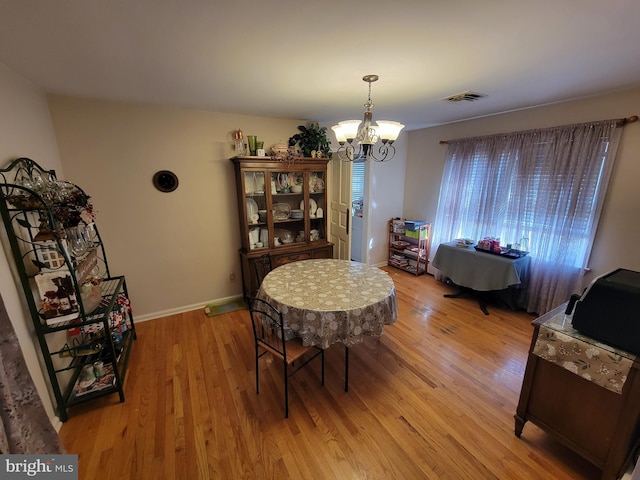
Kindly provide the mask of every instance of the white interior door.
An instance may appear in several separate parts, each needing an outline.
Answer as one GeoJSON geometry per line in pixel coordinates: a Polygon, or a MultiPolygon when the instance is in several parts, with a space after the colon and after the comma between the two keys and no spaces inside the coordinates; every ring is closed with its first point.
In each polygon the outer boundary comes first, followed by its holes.
{"type": "Polygon", "coordinates": [[[334,245],[334,258],[341,259],[350,260],[351,252],[350,232],[351,226],[351,162],[345,162],[334,156],[329,165],[330,169],[329,174],[331,187],[329,192],[330,198],[330,230],[329,239],[334,245]]]}

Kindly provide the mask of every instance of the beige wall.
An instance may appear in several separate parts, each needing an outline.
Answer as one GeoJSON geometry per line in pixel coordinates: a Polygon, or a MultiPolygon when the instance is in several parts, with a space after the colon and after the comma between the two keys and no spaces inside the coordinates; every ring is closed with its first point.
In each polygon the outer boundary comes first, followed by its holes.
{"type": "Polygon", "coordinates": [[[231,131],[241,128],[245,134],[254,134],[264,141],[266,147],[289,138],[304,121],[231,115],[195,110],[167,108],[55,96],[49,96],[49,103],[62,161],[68,179],[80,185],[92,196],[97,212],[97,223],[106,246],[112,275],[125,275],[136,318],[142,320],[201,307],[209,302],[242,294],[238,251],[240,243],[233,163],[228,159],[234,154],[231,131]],[[172,170],[179,178],[179,188],[171,193],[161,193],[152,186],[152,175],[160,169],[172,170]]]}
{"type": "MultiPolygon", "coordinates": [[[[44,92],[35,87],[0,63],[0,167],[4,168],[12,160],[18,157],[28,157],[38,162],[47,169],[55,169],[60,176],[62,171],[44,92]]],[[[19,282],[13,275],[13,260],[9,261],[11,255],[3,229],[0,229],[2,244],[0,251],[0,292],[17,335],[26,363],[49,416],[57,428],[60,424],[54,413],[45,377],[42,372],[47,370],[42,363],[37,342],[33,334],[33,324],[27,308],[18,289],[19,282]]]]}
{"type": "MultiPolygon", "coordinates": [[[[402,132],[395,144],[396,150],[396,155],[392,160],[384,162],[370,162],[367,176],[368,184],[367,188],[369,204],[364,206],[368,215],[367,224],[369,228],[368,234],[367,248],[364,252],[366,263],[374,265],[386,265],[388,258],[388,223],[392,218],[402,216],[403,208],[405,173],[407,166],[407,152],[406,148],[407,134],[402,132]]],[[[406,215],[405,218],[413,218],[406,215]]]]}
{"type": "MultiPolygon", "coordinates": [[[[440,145],[438,141],[443,140],[538,128],[606,119],[627,117],[640,113],[640,89],[626,91],[514,112],[410,132],[409,137],[407,170],[405,181],[404,216],[435,220],[439,190],[445,159],[446,145],[440,145]]],[[[640,121],[625,127],[595,240],[589,265],[591,270],[585,281],[590,282],[594,277],[620,267],[640,271],[640,253],[635,246],[640,243],[640,160],[640,121]]],[[[431,257],[436,252],[433,247],[431,257]]]]}

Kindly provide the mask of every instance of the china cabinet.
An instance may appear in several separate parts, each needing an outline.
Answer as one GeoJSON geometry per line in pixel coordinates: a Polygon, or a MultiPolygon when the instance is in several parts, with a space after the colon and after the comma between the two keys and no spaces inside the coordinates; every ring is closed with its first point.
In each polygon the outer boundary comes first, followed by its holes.
{"type": "Polygon", "coordinates": [[[431,231],[431,224],[424,222],[417,224],[414,222],[406,222],[399,219],[392,219],[389,223],[389,248],[388,265],[417,275],[426,274],[429,254],[431,231]]]}
{"type": "Polygon", "coordinates": [[[136,335],[125,278],[111,275],[103,243],[93,217],[90,199],[81,188],[69,182],[58,180],[54,170],[45,170],[30,158],[19,158],[0,171],[0,212],[19,279],[47,371],[59,418],[64,422],[68,417],[68,409],[74,405],[117,392],[121,403],[125,399],[123,386],[131,347],[136,335]]]}
{"type": "Polygon", "coordinates": [[[333,258],[333,245],[327,239],[327,220],[328,198],[326,190],[328,158],[301,158],[291,165],[265,157],[233,157],[235,168],[241,242],[240,254],[244,295],[248,298],[256,294],[259,285],[254,270],[254,262],[264,254],[269,254],[273,268],[290,262],[315,258],[333,258]]]}

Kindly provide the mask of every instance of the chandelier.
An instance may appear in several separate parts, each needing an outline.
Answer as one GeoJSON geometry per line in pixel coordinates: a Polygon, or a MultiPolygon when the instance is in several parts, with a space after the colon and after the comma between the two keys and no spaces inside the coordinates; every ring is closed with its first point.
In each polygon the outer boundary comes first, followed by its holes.
{"type": "Polygon", "coordinates": [[[364,122],[357,120],[349,120],[343,121],[331,127],[334,131],[338,142],[340,146],[337,151],[338,157],[343,161],[366,160],[370,159],[381,162],[391,160],[395,154],[395,149],[393,145],[404,125],[393,121],[376,120],[377,125],[372,125],[372,109],[374,105],[371,100],[371,84],[379,79],[378,75],[365,75],[362,80],[369,84],[369,93],[367,102],[365,103],[364,122]],[[381,143],[376,152],[375,147],[380,139],[381,143]]]}

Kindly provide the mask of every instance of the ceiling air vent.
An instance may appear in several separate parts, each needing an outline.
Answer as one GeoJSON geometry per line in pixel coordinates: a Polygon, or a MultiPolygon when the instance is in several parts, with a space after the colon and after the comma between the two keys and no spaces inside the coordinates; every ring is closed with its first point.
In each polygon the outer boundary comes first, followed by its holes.
{"type": "Polygon", "coordinates": [[[448,102],[455,103],[466,101],[473,102],[488,95],[480,93],[469,91],[449,96],[441,99],[448,102]]]}

